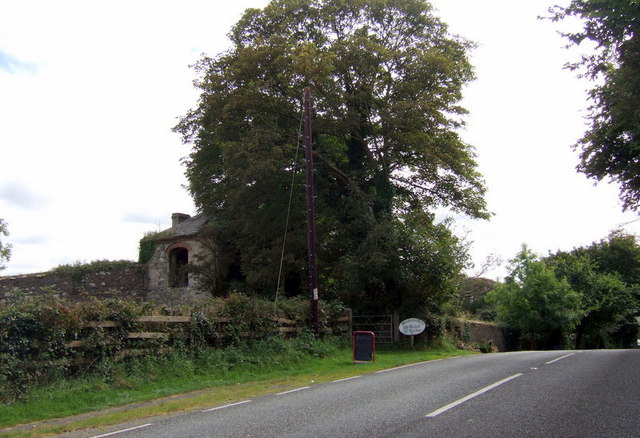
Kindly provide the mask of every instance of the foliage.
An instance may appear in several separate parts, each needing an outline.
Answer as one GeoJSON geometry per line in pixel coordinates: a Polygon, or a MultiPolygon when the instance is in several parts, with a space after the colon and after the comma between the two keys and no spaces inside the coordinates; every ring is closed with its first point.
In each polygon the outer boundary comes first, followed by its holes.
{"type": "Polygon", "coordinates": [[[620,231],[614,231],[608,237],[585,248],[579,248],[574,251],[577,255],[584,255],[592,259],[596,264],[601,272],[605,273],[618,275],[622,281],[630,285],[640,285],[640,245],[637,236],[620,231]]]}
{"type": "Polygon", "coordinates": [[[153,255],[155,251],[155,241],[151,238],[158,234],[155,232],[147,232],[139,242],[138,263],[145,264],[149,262],[153,255]]]}
{"type": "Polygon", "coordinates": [[[78,414],[180,394],[183,397],[174,397],[168,402],[148,404],[140,408],[105,416],[93,416],[89,419],[50,422],[38,426],[39,435],[46,436],[74,433],[81,429],[112,425],[116,422],[132,421],[136,418],[195,410],[259,396],[281,390],[326,382],[395,367],[400,365],[469,354],[440,339],[438,345],[405,349],[378,349],[375,362],[354,367],[351,361],[351,347],[334,338],[317,340],[308,335],[289,340],[275,338],[244,346],[202,351],[193,356],[178,354],[159,356],[150,355],[114,365],[108,375],[79,375],[71,379],[61,380],[37,389],[26,400],[8,405],[0,403],[0,427],[30,423],[40,420],[73,416],[78,414]]]}
{"type": "Polygon", "coordinates": [[[430,5],[422,0],[273,0],[265,9],[248,9],[230,33],[232,48],[214,57],[204,57],[195,65],[201,95],[197,108],[187,113],[175,129],[194,147],[185,162],[189,188],[197,206],[217,219],[223,241],[218,249],[229,256],[222,270],[236,272],[232,277],[258,293],[272,295],[277,274],[290,189],[293,193],[291,220],[284,261],[286,295],[302,294],[306,268],[306,243],[304,190],[291,176],[301,168],[296,160],[302,89],[308,85],[313,91],[315,113],[313,122],[319,277],[329,299],[342,298],[351,307],[378,304],[378,310],[388,310],[416,290],[420,294],[448,295],[449,286],[443,278],[461,264],[458,259],[447,261],[425,252],[446,244],[431,241],[441,237],[451,244],[452,234],[435,223],[431,211],[440,206],[478,218],[488,218],[483,197],[485,189],[476,167],[473,150],[456,135],[466,111],[459,105],[462,87],[475,77],[466,54],[473,44],[448,34],[446,25],[432,15],[430,5]],[[436,286],[428,286],[430,272],[435,272],[436,286]],[[411,243],[411,237],[430,242],[411,243]]]}
{"type": "MultiPolygon", "coordinates": [[[[0,239],[0,271],[6,268],[5,267],[4,263],[10,260],[12,245],[4,243],[0,239]]],[[[7,223],[0,217],[0,236],[8,236],[9,234],[7,227],[7,223]]]]}
{"type": "Polygon", "coordinates": [[[457,293],[457,285],[463,268],[467,265],[468,257],[466,249],[451,231],[448,222],[434,224],[420,214],[406,214],[404,218],[404,227],[400,228],[403,233],[400,247],[401,273],[400,277],[404,284],[400,301],[399,311],[401,317],[423,316],[427,319],[433,319],[432,314],[442,314],[444,305],[452,299],[457,293]],[[419,314],[424,311],[424,315],[419,314]]]}
{"type": "Polygon", "coordinates": [[[72,264],[66,264],[57,266],[49,272],[62,275],[68,275],[75,281],[81,282],[87,274],[93,273],[106,272],[128,268],[134,268],[140,265],[132,261],[124,260],[115,261],[105,260],[98,260],[87,263],[78,261],[72,264]]]}
{"type": "Polygon", "coordinates": [[[194,258],[194,262],[189,266],[189,270],[195,279],[200,289],[208,292],[213,297],[220,297],[227,296],[230,291],[230,284],[239,279],[228,269],[226,271],[222,268],[231,266],[235,263],[236,253],[230,247],[222,230],[214,217],[209,222],[200,232],[199,239],[202,249],[194,258]]]}
{"type": "Polygon", "coordinates": [[[545,261],[555,271],[558,277],[567,279],[573,289],[581,293],[583,315],[576,329],[576,348],[605,348],[611,346],[627,346],[636,339],[637,327],[634,319],[640,312],[640,286],[638,274],[640,267],[640,249],[635,236],[614,232],[608,238],[587,247],[574,249],[570,252],[558,252],[548,257],[545,261]]]}
{"type": "Polygon", "coordinates": [[[581,295],[573,290],[565,279],[558,279],[550,268],[524,245],[522,250],[511,262],[511,272],[503,284],[499,284],[487,295],[487,299],[494,305],[497,313],[497,320],[520,335],[521,340],[526,342],[528,348],[547,347],[564,344],[564,339],[575,327],[581,316],[581,295]]]}
{"type": "Polygon", "coordinates": [[[458,284],[458,293],[462,302],[461,310],[465,312],[469,313],[472,317],[487,321],[494,321],[496,316],[494,308],[486,300],[486,294],[492,290],[496,286],[496,281],[485,278],[473,277],[463,277],[458,284]]]}
{"type": "Polygon", "coordinates": [[[585,41],[591,41],[596,48],[577,63],[567,65],[572,69],[581,69],[584,76],[597,82],[590,92],[591,101],[590,112],[591,127],[575,147],[581,148],[579,171],[598,181],[609,178],[621,185],[620,197],[625,209],[637,210],[640,205],[640,171],[638,167],[640,156],[640,121],[637,108],[640,100],[640,4],[635,0],[572,0],[568,7],[555,6],[553,20],[560,20],[570,17],[579,17],[584,23],[582,31],[564,34],[572,45],[579,45],[585,41]]]}
{"type": "MultiPolygon", "coordinates": [[[[285,318],[297,322],[297,327],[304,327],[308,319],[309,304],[297,299],[284,299],[276,303],[235,293],[224,299],[218,298],[180,309],[171,309],[151,304],[120,300],[91,300],[79,303],[53,299],[49,297],[29,298],[0,309],[0,401],[10,402],[23,397],[36,386],[60,376],[76,373],[118,377],[113,375],[116,361],[124,359],[132,351],[139,349],[158,355],[169,346],[173,352],[188,355],[198,355],[213,347],[219,348],[233,346],[241,348],[248,343],[254,343],[281,336],[276,318],[285,318]],[[145,331],[162,331],[168,334],[168,339],[161,344],[153,340],[145,340],[142,345],[128,338],[129,332],[140,332],[143,328],[138,318],[143,315],[189,314],[191,323],[175,325],[169,330],[151,325],[144,325],[145,331]],[[81,346],[71,347],[71,341],[83,341],[81,346]],[[108,320],[108,327],[97,324],[108,320]]],[[[342,309],[338,304],[321,303],[323,331],[327,336],[332,335],[332,327],[342,309]]],[[[298,346],[315,355],[304,330],[300,328],[298,346]]]]}

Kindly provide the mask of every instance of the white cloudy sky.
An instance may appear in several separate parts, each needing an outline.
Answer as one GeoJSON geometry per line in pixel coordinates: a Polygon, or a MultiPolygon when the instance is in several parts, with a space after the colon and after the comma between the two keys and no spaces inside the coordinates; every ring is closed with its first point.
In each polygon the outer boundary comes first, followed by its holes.
{"type": "MultiPolygon", "coordinates": [[[[194,213],[194,205],[182,186],[185,182],[179,159],[190,151],[171,130],[179,116],[196,103],[197,91],[192,87],[193,71],[189,68],[203,52],[214,56],[228,46],[226,34],[245,8],[266,6],[267,0],[238,0],[231,2],[196,0],[168,1],[0,0],[0,217],[8,221],[13,255],[3,275],[45,271],[60,264],[99,259],[136,259],[138,241],[145,232],[167,228],[171,212],[194,213]]],[[[637,214],[622,213],[615,186],[596,186],[575,171],[577,156],[570,147],[585,129],[585,90],[589,85],[561,68],[573,56],[556,33],[559,25],[537,19],[555,0],[433,0],[438,15],[451,25],[451,30],[480,44],[472,57],[479,79],[466,89],[465,106],[471,111],[463,138],[476,147],[480,169],[487,181],[489,209],[496,214],[490,222],[459,220],[455,228],[473,242],[471,253],[479,264],[489,252],[510,259],[524,242],[540,254],[590,244],[624,223],[627,231],[638,232],[637,214]]],[[[504,267],[488,274],[494,278],[504,275],[504,267]]]]}

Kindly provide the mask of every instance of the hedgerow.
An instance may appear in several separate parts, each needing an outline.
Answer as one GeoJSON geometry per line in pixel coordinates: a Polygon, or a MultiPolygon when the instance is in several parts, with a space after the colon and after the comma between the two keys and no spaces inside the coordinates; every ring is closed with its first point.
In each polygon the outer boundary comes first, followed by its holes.
{"type": "MultiPolygon", "coordinates": [[[[126,361],[128,357],[141,354],[181,353],[196,356],[217,348],[253,344],[282,336],[278,328],[283,320],[293,321],[298,331],[303,334],[308,324],[309,303],[298,299],[281,300],[277,303],[232,293],[228,298],[215,298],[196,304],[173,309],[153,304],[114,299],[108,300],[93,299],[83,302],[71,302],[53,298],[27,299],[0,309],[0,402],[9,403],[22,398],[34,387],[56,378],[89,373],[106,373],[116,361],[126,361]],[[140,322],[140,316],[189,316],[189,323],[169,324],[155,322],[140,322]],[[163,337],[148,339],[133,339],[129,334],[138,332],[164,333],[163,337]]],[[[331,334],[331,321],[335,321],[342,307],[338,305],[324,305],[323,310],[324,331],[331,334]]],[[[305,335],[299,338],[300,349],[305,347],[305,335]]]]}

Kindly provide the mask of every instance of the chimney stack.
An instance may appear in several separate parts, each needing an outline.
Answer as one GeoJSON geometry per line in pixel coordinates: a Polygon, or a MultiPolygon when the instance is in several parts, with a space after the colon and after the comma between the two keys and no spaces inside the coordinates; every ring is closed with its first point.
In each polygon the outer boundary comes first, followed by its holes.
{"type": "Polygon", "coordinates": [[[179,224],[185,220],[190,218],[191,216],[187,214],[179,213],[174,213],[171,215],[172,223],[172,228],[174,228],[179,224]]]}

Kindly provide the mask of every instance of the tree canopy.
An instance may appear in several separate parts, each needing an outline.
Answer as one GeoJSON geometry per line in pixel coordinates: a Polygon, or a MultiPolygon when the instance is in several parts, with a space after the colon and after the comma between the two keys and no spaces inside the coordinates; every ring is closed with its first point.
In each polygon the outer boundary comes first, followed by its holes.
{"type": "Polygon", "coordinates": [[[640,99],[640,3],[635,0],[573,0],[567,8],[557,7],[553,9],[555,21],[571,16],[582,18],[584,25],[580,32],[564,34],[572,45],[579,45],[585,41],[593,42],[596,49],[582,57],[580,61],[567,66],[580,70],[583,76],[596,81],[596,85],[590,91],[591,102],[590,115],[591,126],[575,147],[581,149],[579,171],[598,181],[609,178],[620,184],[620,197],[625,209],[637,210],[640,205],[640,117],[637,112],[640,99]]]}
{"type": "Polygon", "coordinates": [[[546,258],[545,262],[552,268],[558,277],[566,279],[574,290],[582,294],[582,317],[575,331],[577,348],[604,348],[610,346],[625,346],[635,341],[637,330],[635,318],[640,312],[640,247],[635,236],[615,231],[605,239],[585,247],[577,248],[569,252],[560,251],[546,258]]]}
{"type": "MultiPolygon", "coordinates": [[[[306,267],[304,191],[292,175],[299,170],[298,145],[303,87],[310,86],[314,98],[313,139],[320,280],[350,302],[378,303],[382,307],[397,306],[407,287],[407,277],[422,283],[428,270],[437,278],[464,265],[464,253],[452,249],[447,263],[431,253],[442,239],[455,246],[458,242],[444,224],[434,224],[434,209],[444,207],[477,218],[488,218],[484,197],[485,187],[475,163],[473,149],[456,134],[466,112],[459,104],[463,86],[475,77],[466,53],[474,45],[447,32],[447,26],[433,15],[429,3],[419,0],[274,0],[263,9],[248,9],[230,32],[231,49],[215,56],[202,58],[195,67],[199,77],[195,85],[202,91],[197,107],[184,115],[175,129],[194,149],[184,161],[190,191],[198,207],[214,216],[226,241],[232,248],[246,284],[257,290],[273,289],[290,190],[294,190],[284,269],[291,285],[302,280],[306,267]]],[[[428,288],[443,288],[446,282],[429,284],[428,288]]]]}
{"type": "Polygon", "coordinates": [[[573,290],[566,279],[559,279],[549,267],[524,245],[522,250],[511,262],[511,272],[503,284],[499,284],[487,296],[487,300],[494,305],[497,313],[497,320],[516,332],[527,348],[548,348],[563,344],[578,322],[581,315],[581,295],[573,290]]]}
{"type": "MultiPolygon", "coordinates": [[[[0,271],[5,269],[5,263],[10,259],[11,253],[11,245],[4,243],[0,239],[0,271]]],[[[0,236],[7,236],[9,235],[7,227],[7,223],[0,217],[0,236]]]]}
{"type": "Polygon", "coordinates": [[[512,262],[512,271],[503,284],[498,284],[487,296],[486,302],[492,307],[481,309],[487,317],[497,313],[497,320],[518,335],[524,346],[551,347],[561,344],[574,346],[578,348],[594,348],[627,347],[636,344],[638,331],[636,318],[640,313],[640,246],[636,236],[615,230],[606,238],[585,247],[574,248],[570,251],[559,251],[541,259],[525,247],[512,262]]]}

